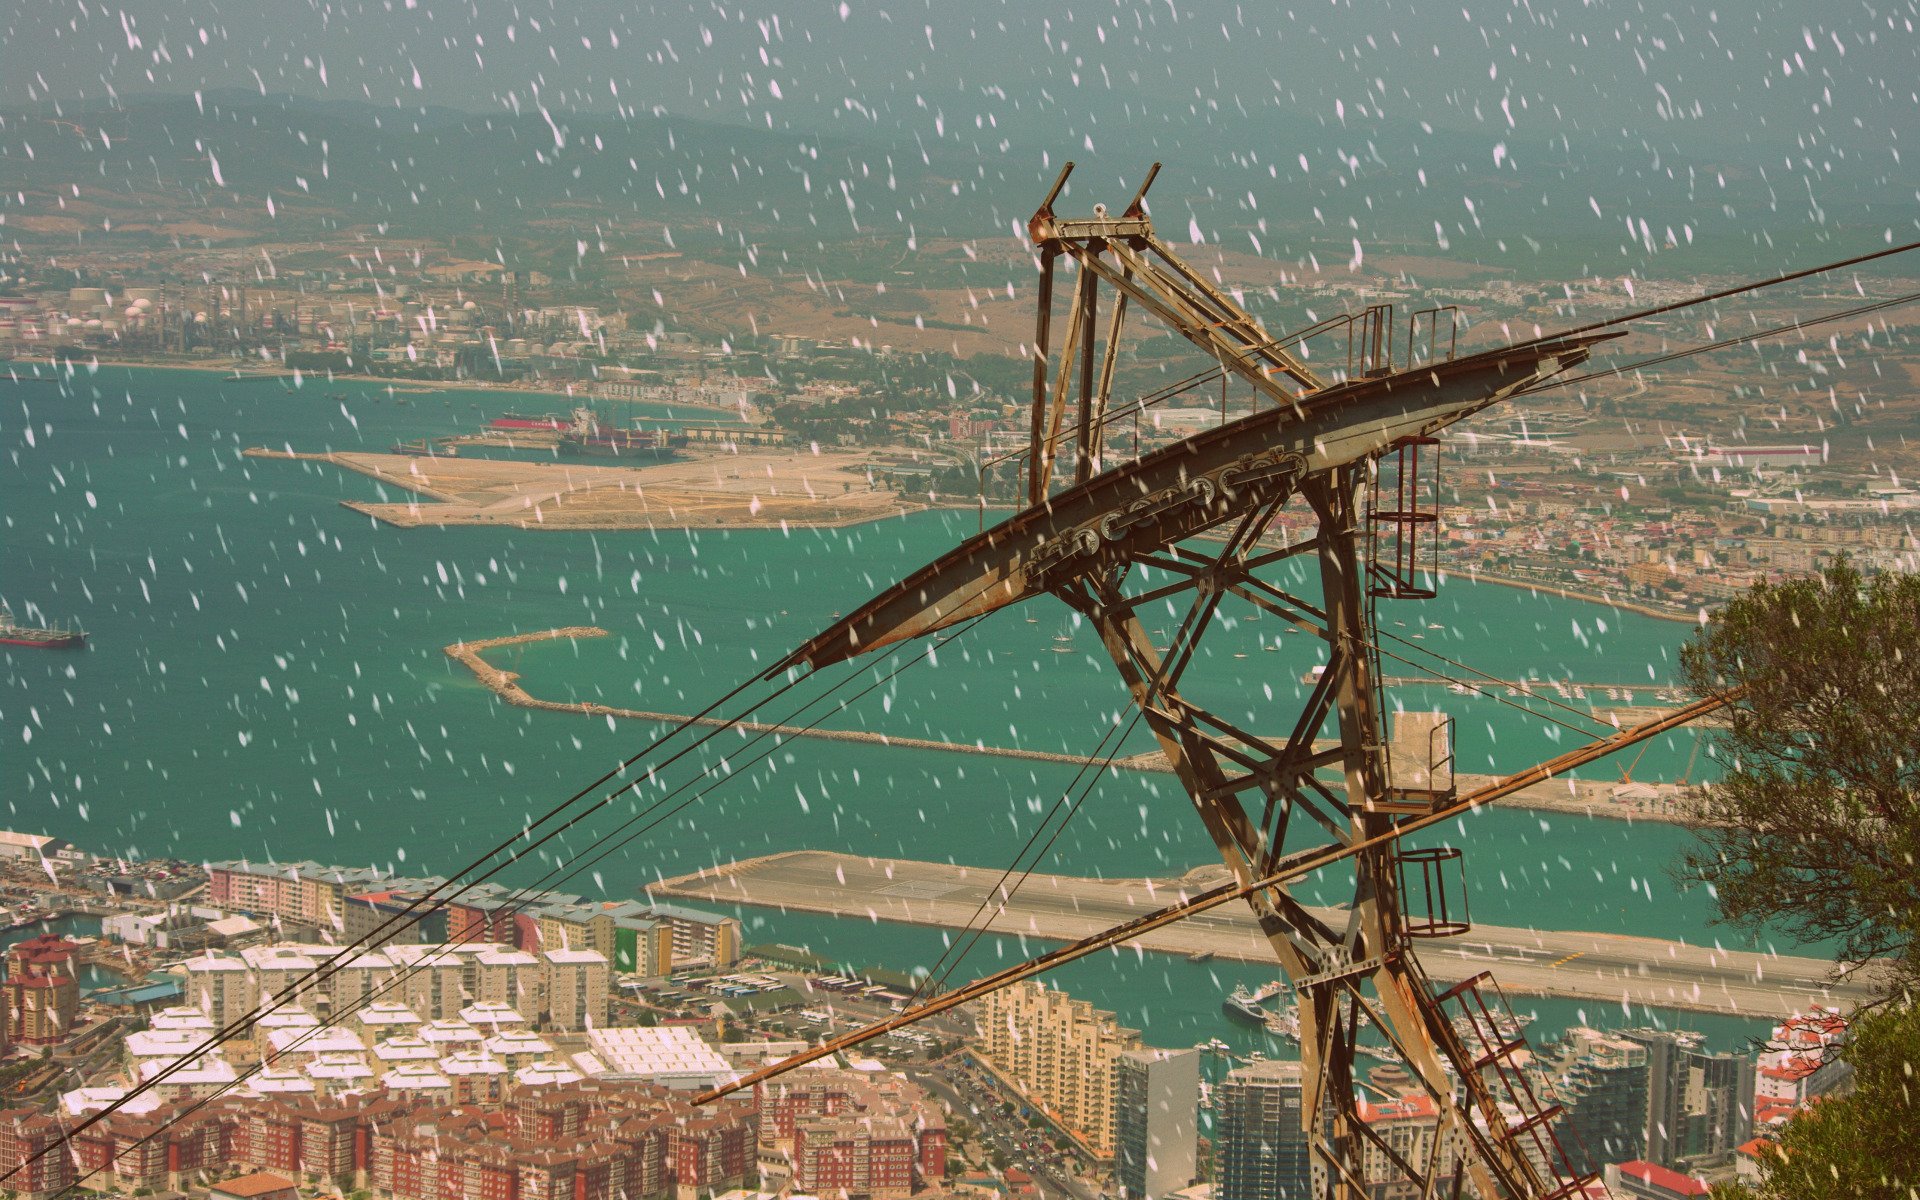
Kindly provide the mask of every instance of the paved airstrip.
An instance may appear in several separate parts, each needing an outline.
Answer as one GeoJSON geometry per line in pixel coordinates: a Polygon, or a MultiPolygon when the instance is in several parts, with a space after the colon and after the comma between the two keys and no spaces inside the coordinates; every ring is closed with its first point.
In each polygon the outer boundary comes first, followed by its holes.
{"type": "MultiPolygon", "coordinates": [[[[1740,951],[1611,933],[1552,931],[1477,925],[1461,936],[1418,942],[1419,960],[1435,982],[1452,983],[1488,969],[1509,993],[1632,1003],[1759,1018],[1783,1016],[1822,1003],[1848,1008],[1872,994],[1866,981],[1828,984],[1831,964],[1825,960],[1740,951]]],[[[881,920],[951,929],[966,929],[1001,878],[1000,869],[799,850],[740,862],[652,885],[651,895],[881,920]]],[[[994,933],[1053,941],[1074,941],[1156,910],[1224,881],[1224,869],[1210,866],[1176,879],[1098,879],[1037,873],[1026,880],[990,927],[994,933]]],[[[1178,954],[1209,952],[1222,959],[1269,963],[1274,959],[1245,906],[1234,902],[1142,936],[1134,943],[1143,949],[1178,954]]],[[[1323,909],[1318,915],[1339,927],[1339,914],[1323,909]]]]}

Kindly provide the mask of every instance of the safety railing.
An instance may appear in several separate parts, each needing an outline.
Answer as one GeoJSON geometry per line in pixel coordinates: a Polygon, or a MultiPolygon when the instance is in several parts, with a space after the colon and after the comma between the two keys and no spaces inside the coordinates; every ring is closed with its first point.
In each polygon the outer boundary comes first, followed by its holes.
{"type": "Polygon", "coordinates": [[[1431,939],[1455,936],[1469,932],[1471,925],[1465,889],[1462,850],[1449,845],[1405,850],[1395,856],[1395,867],[1401,904],[1402,930],[1410,938],[1431,939]]]}
{"type": "Polygon", "coordinates": [[[1406,369],[1454,359],[1457,349],[1458,325],[1458,306],[1446,305],[1415,311],[1409,315],[1408,321],[1406,369]],[[1427,318],[1427,344],[1423,352],[1420,346],[1418,333],[1422,317],[1427,318]],[[1446,325],[1444,354],[1440,348],[1442,317],[1446,325]]]}

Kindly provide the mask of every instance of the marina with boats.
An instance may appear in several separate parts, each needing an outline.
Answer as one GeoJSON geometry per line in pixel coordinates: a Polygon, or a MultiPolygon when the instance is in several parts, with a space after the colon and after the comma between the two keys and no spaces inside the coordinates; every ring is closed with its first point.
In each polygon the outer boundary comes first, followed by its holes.
{"type": "MultiPolygon", "coordinates": [[[[1269,1037],[1299,1046],[1302,1034],[1297,1000],[1288,995],[1290,989],[1284,980],[1277,979],[1257,987],[1237,986],[1223,999],[1222,1009],[1229,1018],[1243,1025],[1260,1026],[1269,1037]],[[1283,1004],[1270,1003],[1283,996],[1289,996],[1283,1004]]],[[[1476,1029],[1471,1018],[1464,1014],[1454,1015],[1452,1022],[1455,1032],[1466,1045],[1480,1045],[1491,1034],[1503,1042],[1519,1040],[1535,1018],[1531,1013],[1503,1013],[1488,1017],[1489,1024],[1476,1029]]],[[[1391,1065],[1405,1065],[1405,1057],[1393,1045],[1361,1040],[1354,1045],[1357,1054],[1391,1065]]],[[[1226,1043],[1217,1041],[1197,1047],[1223,1053],[1229,1052],[1226,1043]]]]}

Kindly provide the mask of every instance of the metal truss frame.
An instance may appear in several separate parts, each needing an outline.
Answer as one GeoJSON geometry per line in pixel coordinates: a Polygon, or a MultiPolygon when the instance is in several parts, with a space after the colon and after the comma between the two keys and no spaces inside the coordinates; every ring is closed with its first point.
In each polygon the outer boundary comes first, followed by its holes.
{"type": "MultiPolygon", "coordinates": [[[[1410,949],[1391,832],[1397,815],[1426,813],[1447,795],[1414,799],[1393,790],[1381,718],[1361,495],[1376,465],[1365,457],[1309,472],[1301,462],[1271,477],[1219,530],[1224,540],[1204,553],[1194,541],[1168,541],[1152,526],[1116,537],[1094,569],[1066,572],[1041,584],[1089,620],[1228,868],[1242,887],[1273,873],[1289,834],[1310,822],[1327,845],[1369,846],[1353,854],[1354,888],[1343,927],[1328,924],[1278,885],[1248,896],[1260,927],[1297,992],[1304,1073],[1302,1117],[1314,1165],[1314,1194],[1331,1200],[1366,1200],[1369,1147],[1423,1198],[1467,1192],[1488,1199],[1568,1196],[1578,1187],[1550,1127],[1558,1110],[1516,1093],[1508,1054],[1476,1054],[1449,1018],[1410,949]],[[1326,642],[1327,662],[1284,742],[1250,730],[1184,693],[1181,686],[1228,595],[1316,634],[1326,642]],[[1360,1115],[1354,1077],[1355,1041],[1363,1021],[1379,1030],[1402,1055],[1439,1114],[1425,1162],[1410,1162],[1370,1129],[1360,1115]],[[1305,554],[1316,560],[1321,594],[1318,604],[1292,593],[1265,570],[1305,554]],[[1275,519],[1298,492],[1318,526],[1312,537],[1287,545],[1266,544],[1275,519]],[[1142,608],[1178,599],[1187,604],[1173,637],[1156,649],[1141,619],[1142,608]],[[1338,734],[1331,748],[1316,744],[1330,722],[1338,734]],[[1319,778],[1337,767],[1340,784],[1319,778]]],[[[1273,404],[1301,411],[1301,398],[1328,386],[1238,305],[1157,240],[1143,206],[1151,174],[1120,216],[1063,221],[1051,211],[1071,169],[1070,163],[1030,223],[1041,261],[1027,490],[1033,506],[1047,505],[1063,448],[1073,464],[1072,485],[1083,485],[1102,470],[1102,431],[1129,302],[1160,318],[1273,404]],[[1056,374],[1047,371],[1055,265],[1064,254],[1079,266],[1056,374]],[[1116,293],[1097,363],[1095,342],[1103,283],[1116,293]],[[1069,397],[1077,391],[1075,422],[1065,425],[1069,397]]],[[[1362,356],[1366,374],[1386,375],[1377,346],[1362,356]]],[[[1363,343],[1386,323],[1377,319],[1361,330],[1363,343]]]]}
{"type": "MultiPolygon", "coordinates": [[[[1331,845],[1357,845],[1390,830],[1400,807],[1391,798],[1379,728],[1362,582],[1358,498],[1363,466],[1308,478],[1301,490],[1320,524],[1315,537],[1275,547],[1262,540],[1291,496],[1281,495],[1238,519],[1211,554],[1183,546],[1145,550],[1096,577],[1073,580],[1055,593],[1090,621],[1237,883],[1244,885],[1273,873],[1298,813],[1331,845]],[[1181,691],[1181,685],[1229,594],[1311,632],[1327,642],[1328,662],[1284,742],[1248,730],[1181,691]],[[1324,602],[1318,606],[1260,572],[1308,553],[1316,558],[1324,602]],[[1179,597],[1187,605],[1165,647],[1156,649],[1141,617],[1143,608],[1179,597]],[[1315,745],[1329,720],[1338,725],[1336,746],[1315,745]],[[1338,767],[1345,787],[1331,786],[1316,773],[1338,767]]],[[[1343,1199],[1368,1195],[1362,1164],[1369,1144],[1424,1198],[1464,1187],[1485,1198],[1565,1195],[1566,1183],[1513,1135],[1513,1104],[1454,1027],[1410,950],[1398,893],[1395,856],[1390,842],[1354,854],[1355,889],[1343,928],[1324,922],[1280,886],[1257,892],[1248,901],[1299,998],[1305,1085],[1303,1102],[1316,1164],[1316,1194],[1343,1199]],[[1355,1039],[1363,1022],[1375,1026],[1403,1056],[1440,1115],[1426,1162],[1408,1162],[1361,1121],[1354,1085],[1355,1039]]],[[[1537,1108],[1519,1117],[1537,1129],[1555,1113],[1537,1108]]]]}
{"type": "Polygon", "coordinates": [[[1469,1046],[1445,1016],[1407,943],[1464,929],[1444,916],[1409,920],[1398,889],[1397,820],[1420,820],[1453,798],[1429,769],[1425,787],[1395,789],[1384,737],[1371,625],[1373,524],[1363,517],[1362,491],[1382,456],[1584,361],[1604,333],[1548,338],[1444,360],[1415,353],[1395,372],[1385,307],[1335,317],[1279,338],[1154,235],[1142,187],[1119,217],[1059,219],[1051,208],[1067,182],[1064,171],[1029,225],[1042,266],[1025,509],[910,573],[769,668],[768,675],[841,661],[1051,592],[1089,619],[1299,993],[1307,1087],[1302,1115],[1320,1200],[1361,1200],[1369,1151],[1383,1150],[1362,1119],[1354,1089],[1355,1038],[1363,1021],[1379,1028],[1403,1054],[1439,1113],[1428,1162],[1383,1155],[1422,1197],[1467,1191],[1486,1200],[1564,1196],[1575,1184],[1552,1155],[1525,1151],[1514,1129],[1552,1139],[1551,1111],[1514,1089],[1506,1049],[1469,1046]],[[1124,463],[1103,465],[1103,429],[1129,311],[1157,316],[1254,390],[1256,410],[1124,463]],[[1328,663],[1285,739],[1252,731],[1181,688],[1227,595],[1321,636],[1328,663]],[[1306,910],[1272,879],[1289,833],[1310,827],[1355,868],[1353,900],[1336,927],[1306,910]],[[1346,377],[1326,382],[1288,348],[1346,326],[1346,377]],[[1056,267],[1063,256],[1079,268],[1056,372],[1049,352],[1056,267]],[[1143,606],[1185,599],[1179,634],[1157,651],[1139,618],[1143,606]],[[1292,545],[1269,544],[1278,513],[1296,496],[1304,498],[1317,531],[1292,545]],[[1310,555],[1319,576],[1319,598],[1297,596],[1271,568],[1310,555]],[[1116,292],[1099,344],[1102,289],[1116,292]],[[1338,735],[1331,748],[1315,744],[1330,726],[1338,735]],[[1055,485],[1063,453],[1072,470],[1055,485]]]}

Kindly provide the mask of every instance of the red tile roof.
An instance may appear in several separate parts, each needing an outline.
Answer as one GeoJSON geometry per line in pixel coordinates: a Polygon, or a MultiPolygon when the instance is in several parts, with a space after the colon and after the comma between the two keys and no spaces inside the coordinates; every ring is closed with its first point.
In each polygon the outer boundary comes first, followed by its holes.
{"type": "Polygon", "coordinates": [[[1635,1161],[1620,1165],[1619,1170],[1622,1175],[1639,1179],[1682,1197],[1703,1197],[1709,1195],[1710,1189],[1699,1180],[1657,1164],[1644,1161],[1635,1161]]]}
{"type": "Polygon", "coordinates": [[[1398,1119],[1432,1119],[1438,1112],[1431,1097],[1421,1094],[1374,1103],[1362,1099],[1359,1105],[1359,1114],[1363,1122],[1370,1123],[1381,1120],[1398,1119]]]}
{"type": "Polygon", "coordinates": [[[269,1172],[255,1172],[213,1186],[210,1190],[229,1196],[248,1198],[294,1189],[295,1185],[293,1181],[283,1176],[269,1172]]]}

